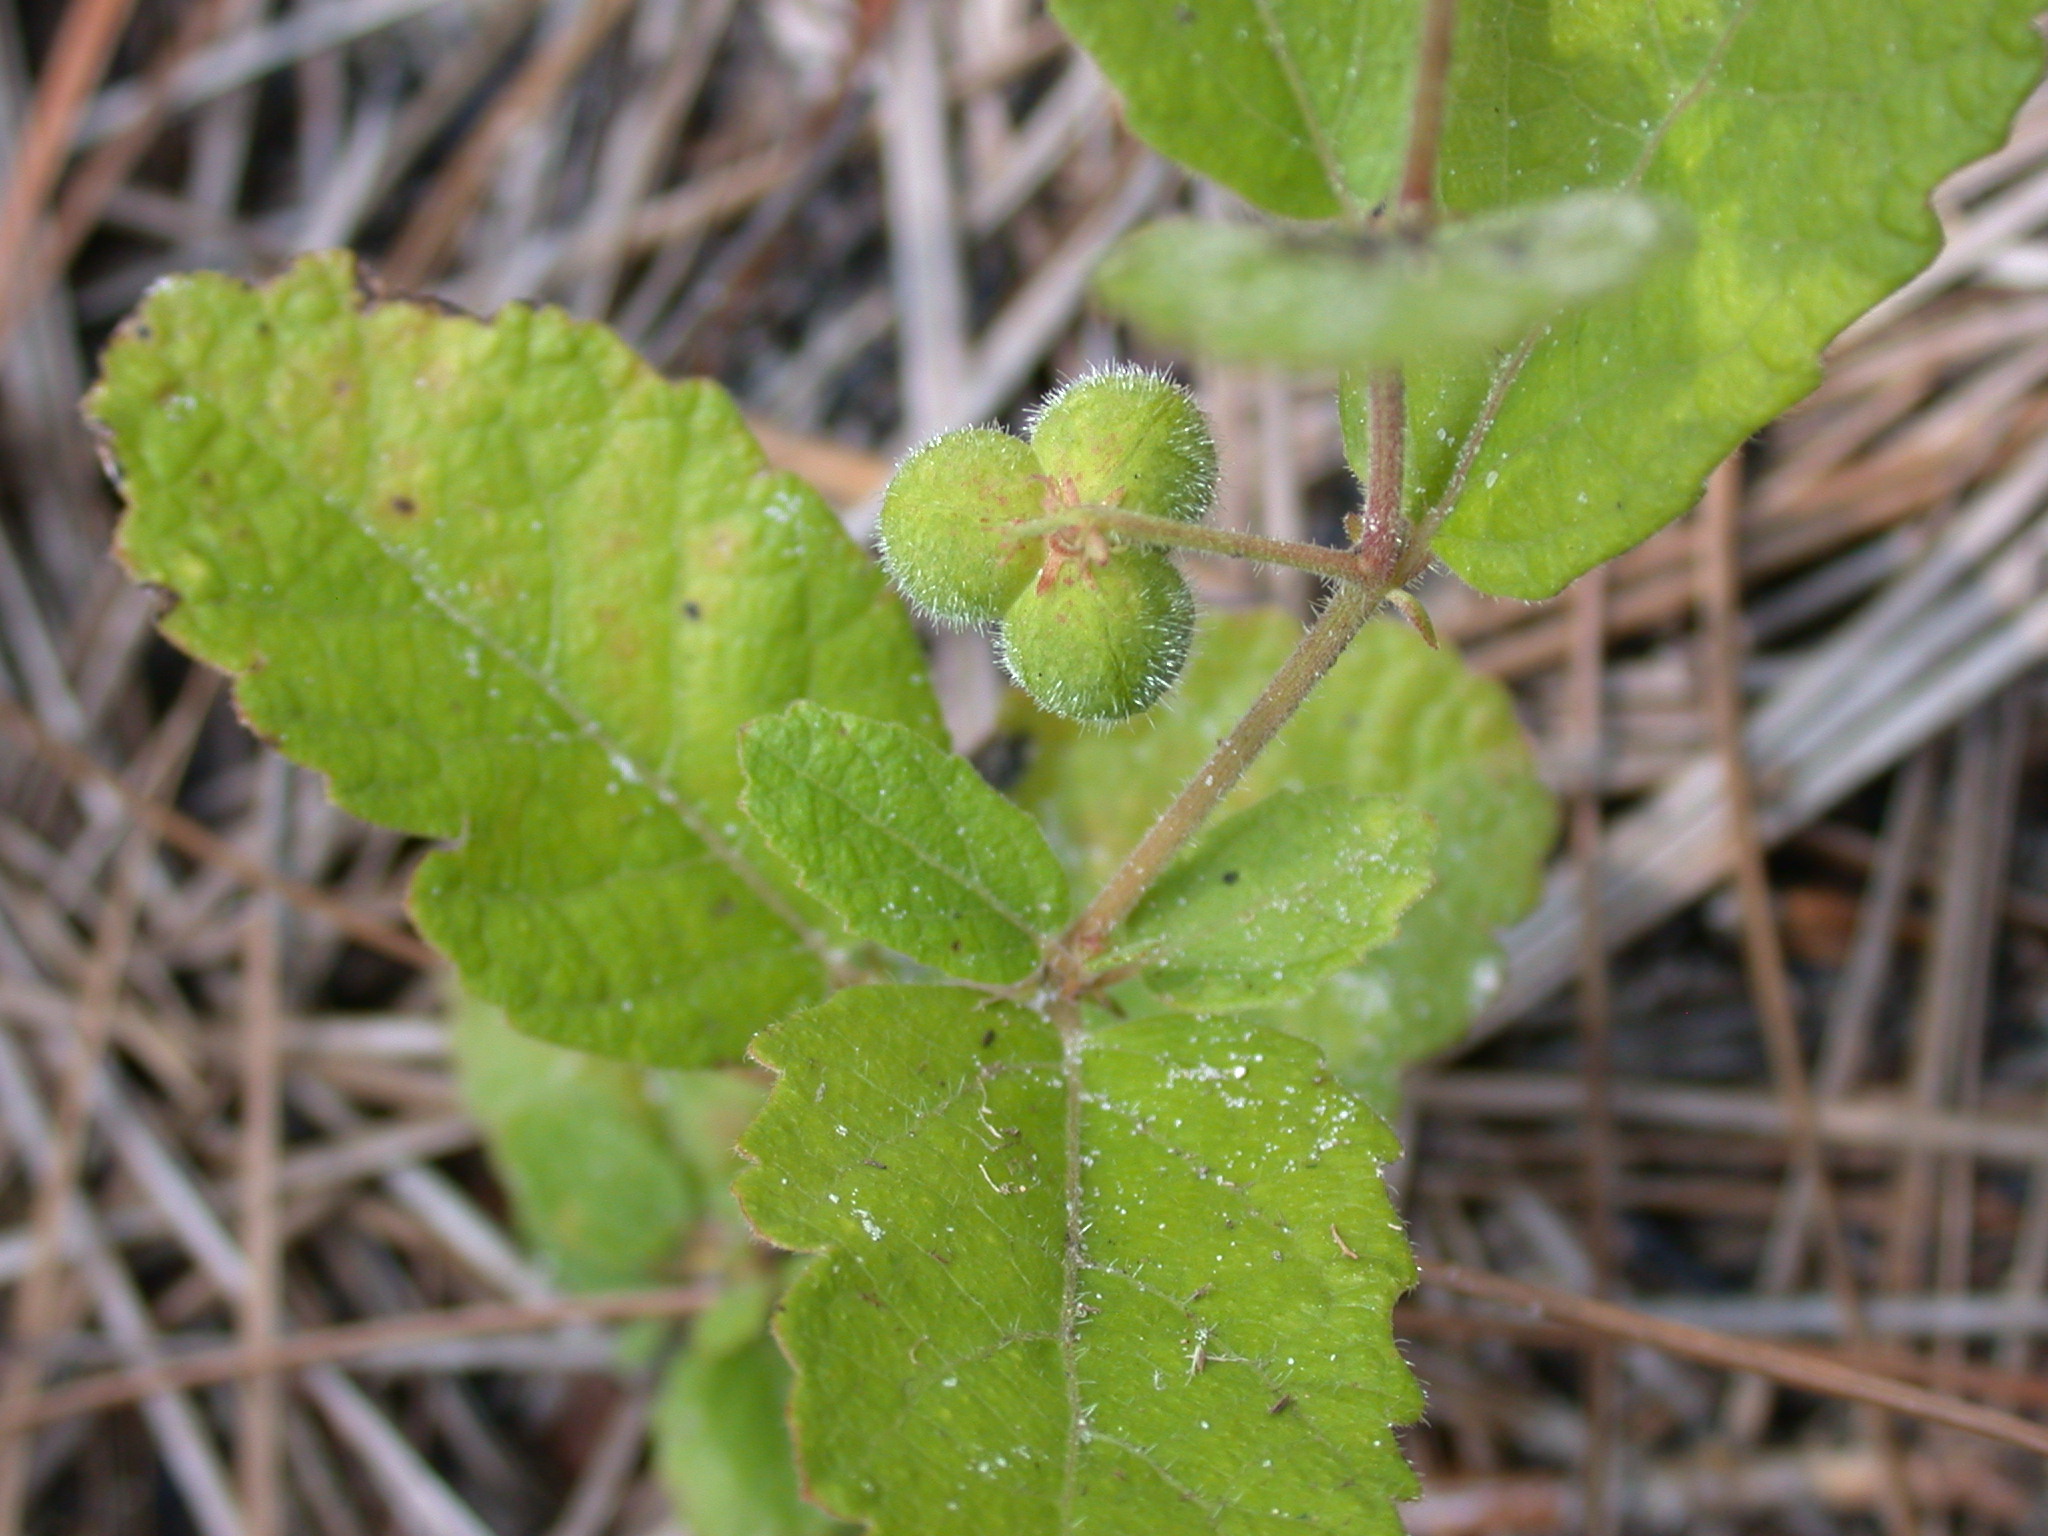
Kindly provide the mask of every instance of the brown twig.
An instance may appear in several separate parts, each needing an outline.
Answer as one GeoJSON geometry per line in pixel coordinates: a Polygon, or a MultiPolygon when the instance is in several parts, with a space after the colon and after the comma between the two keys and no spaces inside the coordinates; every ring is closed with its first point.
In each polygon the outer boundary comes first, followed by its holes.
{"type": "Polygon", "coordinates": [[[287,1334],[266,1350],[253,1352],[241,1347],[210,1350],[135,1370],[105,1373],[52,1388],[35,1401],[0,1412],[0,1438],[70,1417],[120,1407],[154,1393],[236,1381],[261,1372],[284,1372],[356,1359],[384,1350],[493,1334],[526,1332],[576,1323],[598,1323],[684,1316],[700,1311],[717,1297],[715,1287],[688,1286],[650,1291],[630,1291],[529,1303],[495,1302],[287,1334]]]}
{"type": "MultiPolygon", "coordinates": [[[[70,1054],[65,1061],[48,1163],[36,1184],[31,1217],[32,1245],[28,1267],[14,1296],[6,1331],[13,1353],[0,1377],[0,1421],[32,1405],[43,1373],[38,1348],[57,1325],[62,1229],[83,1162],[94,1080],[99,1070],[134,936],[142,867],[150,852],[150,840],[139,830],[131,834],[117,868],[112,894],[103,906],[73,1028],[70,1054]]],[[[11,1536],[21,1528],[28,1467],[26,1440],[0,1434],[0,1533],[11,1536]]]]}
{"type": "Polygon", "coordinates": [[[2048,1457],[2048,1427],[2005,1412],[1957,1399],[1809,1352],[1684,1324],[1594,1298],[1447,1263],[1427,1262],[1420,1267],[1423,1285],[1531,1311],[1620,1340],[1626,1340],[1723,1369],[1758,1373],[1799,1389],[1867,1404],[1966,1431],[2048,1457]]]}
{"type": "MultiPolygon", "coordinates": [[[[1845,1335],[1856,1344],[1869,1342],[1858,1284],[1829,1174],[1772,897],[1745,738],[1741,686],[1741,595],[1739,557],[1740,464],[1731,456],[1711,476],[1699,520],[1702,635],[1709,709],[1722,771],[1722,793],[1741,915],[1743,960],[1776,1090],[1784,1104],[1794,1160],[1801,1179],[1812,1189],[1812,1207],[1828,1286],[1840,1311],[1845,1335]]],[[[1878,1418],[1871,1426],[1888,1472],[1886,1521],[1894,1536],[1910,1536],[1915,1524],[1901,1457],[1888,1421],[1878,1418]]]]}
{"type": "MultiPolygon", "coordinates": [[[[1577,1012],[1581,1078],[1585,1084],[1584,1179],[1586,1198],[1586,1241],[1596,1295],[1612,1295],[1615,1279],[1615,1142],[1612,1097],[1612,1012],[1608,958],[1599,901],[1602,858],[1602,781],[1605,727],[1605,567],[1596,567],[1574,584],[1570,608],[1573,641],[1567,679],[1567,720],[1575,778],[1570,804],[1571,859],[1581,895],[1577,1012]]],[[[1619,1422],[1617,1359],[1612,1346],[1595,1347],[1587,1361],[1589,1438],[1585,1471],[1587,1536],[1608,1536],[1615,1524],[1613,1473],[1619,1422]]]]}
{"type": "Polygon", "coordinates": [[[422,200],[395,242],[383,272],[395,290],[410,291],[426,282],[484,189],[490,175],[517,130],[553,103],[628,8],[631,0],[588,0],[574,19],[535,53],[517,79],[498,96],[487,116],[480,122],[422,200]]]}
{"type": "Polygon", "coordinates": [[[143,72],[141,85],[145,98],[139,117],[114,138],[95,149],[68,180],[46,225],[33,235],[14,279],[0,287],[0,346],[4,344],[17,317],[31,308],[57,279],[95,228],[109,202],[158,136],[169,107],[171,89],[177,69],[214,35],[228,0],[199,0],[182,15],[175,33],[143,72]]]}
{"type": "Polygon", "coordinates": [[[23,308],[15,294],[42,210],[58,178],[93,89],[104,72],[135,0],[77,0],[66,6],[15,155],[7,170],[7,186],[0,198],[0,347],[5,345],[14,318],[23,308]]]}
{"type": "Polygon", "coordinates": [[[417,969],[434,970],[441,964],[438,955],[423,943],[365,915],[318,889],[280,876],[181,812],[138,793],[78,748],[59,739],[13,701],[0,696],[0,724],[76,785],[99,784],[113,789],[135,821],[182,853],[226,870],[251,888],[272,894],[332,924],[362,946],[417,969]]]}
{"type": "MultiPolygon", "coordinates": [[[[245,1352],[259,1357],[274,1346],[282,1315],[282,1240],[278,1177],[282,1135],[280,913],[274,897],[259,896],[252,906],[244,939],[238,1185],[242,1216],[241,1244],[246,1261],[246,1285],[237,1307],[240,1341],[245,1352]]],[[[284,1511],[281,1472],[283,1384],[276,1372],[257,1371],[240,1383],[236,1466],[246,1536],[284,1536],[284,1511]]],[[[259,815],[274,857],[283,840],[291,771],[281,759],[265,758],[259,790],[259,815]]]]}

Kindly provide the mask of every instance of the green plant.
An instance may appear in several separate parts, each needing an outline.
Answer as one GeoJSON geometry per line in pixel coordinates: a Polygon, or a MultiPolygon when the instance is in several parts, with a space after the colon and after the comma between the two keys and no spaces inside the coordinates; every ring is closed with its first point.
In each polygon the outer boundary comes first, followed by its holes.
{"type": "Polygon", "coordinates": [[[1702,0],[1638,7],[1392,0],[1054,0],[1155,144],[1292,225],[1139,231],[1106,267],[1104,299],[1165,337],[1239,358],[1344,367],[1340,408],[1365,497],[1340,550],[1209,527],[1206,439],[1183,395],[1139,375],[1085,381],[1047,407],[1028,442],[982,429],[941,438],[907,462],[883,511],[890,569],[937,616],[1002,625],[1004,651],[1046,712],[1016,711],[1031,762],[1009,799],[947,752],[913,628],[879,574],[802,484],[770,470],[718,389],[660,381],[602,329],[516,306],[487,323],[365,294],[346,255],[310,257],[262,290],[203,275],[162,287],[113,346],[92,402],[130,501],[121,546],[134,572],[178,595],[165,632],[235,674],[247,718],[364,816],[447,842],[420,869],[413,914],[480,1002],[462,1037],[467,1079],[535,1241],[569,1284],[618,1283],[689,1261],[728,1279],[663,1394],[664,1467],[707,1536],[811,1528],[773,1407],[788,1392],[805,1488],[819,1507],[885,1533],[1398,1529],[1392,1503],[1413,1487],[1392,1432],[1421,1406],[1388,1324],[1413,1265],[1376,1171],[1396,1150],[1381,1121],[1403,1063],[1457,1036],[1499,967],[1489,932],[1527,904],[1551,817],[1502,694],[1401,626],[1368,622],[1438,554],[1485,591],[1541,596],[1681,512],[1711,466],[1809,385],[1824,341],[1928,257],[1937,236],[1924,197],[1942,173],[1988,147],[2037,72],[2038,48],[2019,0],[1702,0]],[[1272,613],[1211,620],[1172,704],[1114,731],[1072,725],[1141,709],[1181,668],[1185,621],[1176,547],[1300,565],[1332,585],[1307,631],[1272,613]],[[771,1263],[722,1193],[733,1135],[755,1107],[736,1193],[755,1231],[808,1262],[771,1263]]]}

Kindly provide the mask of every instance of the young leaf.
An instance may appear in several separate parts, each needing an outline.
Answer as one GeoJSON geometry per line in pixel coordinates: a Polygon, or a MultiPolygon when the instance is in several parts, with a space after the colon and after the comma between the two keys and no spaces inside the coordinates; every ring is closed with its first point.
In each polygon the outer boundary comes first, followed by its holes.
{"type": "Polygon", "coordinates": [[[336,800],[370,820],[459,844],[426,859],[413,888],[414,916],[479,997],[502,1005],[519,1028],[584,1049],[679,1065],[733,1059],[759,1024],[823,990],[821,918],[787,893],[739,817],[735,731],[752,717],[806,697],[939,734],[916,640],[893,595],[812,492],[767,467],[729,399],[713,385],[664,382],[603,328],[515,305],[489,323],[362,294],[346,253],[307,258],[262,290],[206,274],[162,284],[110,349],[89,409],[106,430],[129,506],[120,545],[131,570],[179,597],[165,632],[198,657],[238,674],[244,714],[290,755],[328,774],[336,800]]]}
{"type": "MultiPolygon", "coordinates": [[[[1434,819],[1438,834],[1434,885],[1402,919],[1398,936],[1300,1002],[1261,1012],[1265,1021],[1317,1040],[1345,1081],[1387,1106],[1398,1066],[1454,1040],[1499,983],[1501,962],[1493,931],[1520,916],[1534,900],[1555,817],[1505,690],[1466,671],[1453,652],[1433,650],[1403,624],[1370,624],[1249,774],[1228,805],[1250,804],[1279,790],[1333,784],[1360,794],[1396,794],[1434,819]]],[[[1085,732],[1035,712],[1022,720],[1034,748],[1031,764],[1013,793],[1036,814],[1078,882],[1099,885],[1257,694],[1299,635],[1296,621],[1268,610],[1219,616],[1208,625],[1175,698],[1138,728],[1085,732]]]]}
{"type": "Polygon", "coordinates": [[[1040,941],[1067,909],[1066,876],[1031,819],[986,784],[969,763],[905,728],[801,703],[752,724],[741,734],[746,812],[812,892],[832,906],[854,931],[954,976],[995,983],[1019,981],[1040,961],[1040,941]]]}
{"type": "Polygon", "coordinates": [[[485,1130],[492,1161],[511,1194],[521,1234],[543,1255],[562,1284],[571,1289],[594,1290],[645,1283],[660,1277],[675,1261],[703,1208],[694,1171],[669,1143],[647,1094],[645,1070],[548,1045],[511,1030],[496,1009],[466,999],[455,1017],[454,1044],[463,1101],[485,1130]]]}
{"type": "Polygon", "coordinates": [[[1391,796],[1366,797],[1332,789],[1279,791],[1221,823],[1156,883],[1118,931],[1118,945],[1103,958],[1104,969],[1143,958],[1147,989],[1171,1006],[1203,1010],[1297,999],[1393,935],[1397,921],[1428,887],[1437,834],[1426,816],[1391,796]]]}
{"type": "Polygon", "coordinates": [[[1635,280],[1671,229],[1649,202],[1626,194],[1588,193],[1443,226],[1429,235],[1315,235],[1242,224],[1169,219],[1148,225],[1119,242],[1097,273],[1096,290],[1103,303],[1161,341],[1227,361],[1267,362],[1300,368],[1467,360],[1513,344],[1533,326],[1635,280]]]}
{"type": "MultiPolygon", "coordinates": [[[[1552,9],[1489,0],[1462,5],[1442,166],[1442,194],[1451,210],[1469,213],[1595,187],[1637,191],[1684,211],[1696,237],[1688,254],[1654,266],[1641,286],[1559,322],[1537,340],[1474,464],[1464,497],[1435,547],[1464,578],[1484,590],[1525,598],[1543,597],[1686,510],[1714,465],[1818,382],[1817,353],[1839,330],[1928,262],[1941,239],[1926,197],[1943,176],[2001,143],[2008,120],[2042,73],[2035,0],[1739,0],[1552,9]]],[[[1441,494],[1491,381],[1490,366],[1409,379],[1417,490],[1430,501],[1441,494]]]]}
{"type": "Polygon", "coordinates": [[[739,1181],[741,1202],[766,1237],[786,1247],[825,1253],[790,1290],[777,1329],[798,1370],[792,1413],[810,1496],[882,1536],[1045,1536],[1088,1529],[1173,1536],[1268,1527],[1393,1536],[1401,1529],[1391,1503],[1414,1488],[1389,1426],[1415,1417],[1421,1400],[1390,1336],[1390,1305],[1412,1278],[1411,1259],[1377,1172],[1396,1147],[1380,1121],[1330,1079],[1312,1048],[1270,1030],[1172,1015],[1064,1035],[1036,1014],[953,987],[861,987],[765,1032],[755,1050],[782,1075],[742,1149],[760,1162],[739,1181]]]}
{"type": "Polygon", "coordinates": [[[1190,0],[1186,3],[1134,3],[1130,0],[1051,0],[1053,15],[1103,68],[1122,95],[1131,128],[1165,153],[1226,185],[1260,207],[1289,218],[1321,218],[1371,209],[1396,180],[1410,107],[1422,0],[1190,0]]]}

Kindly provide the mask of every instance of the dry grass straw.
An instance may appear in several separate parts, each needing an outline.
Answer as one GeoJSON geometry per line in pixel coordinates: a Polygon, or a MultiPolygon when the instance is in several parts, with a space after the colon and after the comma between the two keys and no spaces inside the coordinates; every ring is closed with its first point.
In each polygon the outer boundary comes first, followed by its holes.
{"type": "MultiPolygon", "coordinates": [[[[1215,202],[1120,133],[1107,89],[1025,0],[306,0],[278,8],[229,0],[40,0],[0,18],[0,792],[0,1272],[13,1332],[0,1386],[0,1519],[58,1533],[156,1530],[152,1465],[207,1534],[672,1530],[644,1456],[647,1389],[610,1369],[609,1327],[690,1313],[708,1288],[567,1298],[519,1251],[452,1091],[433,958],[406,927],[400,898],[416,848],[349,820],[234,725],[212,679],[178,676],[104,552],[112,509],[74,410],[105,328],[159,275],[205,265],[261,276],[304,247],[354,242],[389,280],[480,308],[527,296],[611,321],[667,368],[717,373],[740,393],[775,459],[811,477],[862,531],[891,454],[929,431],[1018,409],[1043,384],[1114,354],[1119,339],[1084,303],[1090,267],[1123,229],[1172,201],[1215,202]]],[[[1539,912],[1509,936],[1510,978],[1466,1059],[1418,1076],[1402,1195],[1438,1286],[1402,1314],[1433,1413],[1409,1443],[1426,1481],[1417,1532],[1688,1527],[1714,1519],[1800,1531],[1892,1510],[2019,1530],[2041,1496],[2039,1346],[2048,1333],[2048,1151],[2038,1026],[2048,1009],[2048,833],[2040,791],[2048,481],[2048,114],[1943,193],[1951,244],[1933,272],[1840,344],[1820,392],[1761,439],[1718,517],[1712,629],[1697,623],[1699,524],[1684,522],[1616,562],[1601,584],[1534,606],[1431,591],[1437,627],[1514,688],[1576,829],[1539,912]],[[1717,891],[1740,871],[1756,1008],[1717,891]],[[1559,989],[1576,978],[1585,1050],[1575,1057],[1559,989]],[[1756,1017],[1796,1071],[1770,1088],[1756,1017]],[[1905,1415],[1875,1439],[1849,1397],[1905,1415]],[[1748,815],[1727,789],[1738,760],[1754,782],[1748,815]]],[[[1238,524],[1297,538],[1345,494],[1334,423],[1316,388],[1206,369],[1238,524]]],[[[953,635],[934,654],[956,742],[973,749],[995,730],[998,683],[980,642],[953,635]]],[[[1307,602],[1300,577],[1202,569],[1211,600],[1307,602]]]]}

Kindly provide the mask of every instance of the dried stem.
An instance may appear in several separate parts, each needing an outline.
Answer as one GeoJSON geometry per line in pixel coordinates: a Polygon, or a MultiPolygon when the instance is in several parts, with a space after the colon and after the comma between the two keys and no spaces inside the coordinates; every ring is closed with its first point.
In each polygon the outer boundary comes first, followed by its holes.
{"type": "Polygon", "coordinates": [[[1701,1328],[1574,1293],[1446,1263],[1424,1263],[1420,1276],[1424,1285],[1532,1311],[1614,1339],[1634,1342],[1724,1369],[1757,1373],[1799,1389],[1871,1404],[1983,1436],[2048,1456],[2048,1428],[2018,1416],[1941,1394],[1803,1350],[1701,1328]]]}
{"type": "MultiPolygon", "coordinates": [[[[94,1079],[98,1074],[134,938],[143,870],[152,845],[144,832],[131,832],[116,871],[112,893],[102,908],[62,1077],[48,1164],[36,1183],[31,1214],[32,1247],[28,1267],[14,1296],[6,1333],[14,1355],[0,1375],[0,1415],[20,1411],[33,1402],[44,1370],[39,1348],[57,1326],[62,1302],[60,1251],[63,1225],[83,1166],[94,1079]]],[[[24,1437],[0,1442],[0,1533],[10,1536],[22,1529],[27,1486],[29,1444],[24,1437]]]]}
{"type": "MultiPolygon", "coordinates": [[[[1764,1039],[1771,1075],[1785,1109],[1791,1150],[1798,1175],[1811,1189],[1826,1281],[1840,1311],[1845,1335],[1853,1344],[1868,1344],[1870,1334],[1824,1152],[1818,1114],[1801,1042],[1781,936],[1777,926],[1746,744],[1740,682],[1739,461],[1731,457],[1711,477],[1701,517],[1701,599],[1710,713],[1721,760],[1731,857],[1741,913],[1743,958],[1764,1039]]],[[[1887,1527],[1902,1536],[1916,1528],[1901,1458],[1887,1420],[1872,1425],[1886,1470],[1885,1513],[1887,1527]]]]}
{"type": "Polygon", "coordinates": [[[12,701],[0,696],[0,726],[14,734],[73,784],[99,783],[114,792],[137,823],[186,856],[223,868],[253,889],[275,894],[299,909],[321,917],[362,946],[424,971],[439,969],[440,957],[422,942],[364,914],[322,890],[276,875],[270,868],[184,814],[137,791],[77,747],[54,736],[37,719],[12,701]]]}
{"type": "Polygon", "coordinates": [[[615,1292],[534,1302],[494,1302],[314,1329],[285,1336],[263,1351],[253,1352],[239,1346],[192,1353],[134,1369],[104,1372],[55,1387],[33,1400],[0,1413],[0,1437],[11,1436],[38,1425],[124,1406],[153,1394],[235,1381],[256,1373],[288,1371],[367,1357],[387,1350],[493,1334],[519,1333],[574,1324],[677,1317],[699,1312],[717,1298],[716,1287],[693,1285],[664,1289],[615,1292]]]}
{"type": "Polygon", "coordinates": [[[7,173],[4,195],[0,195],[0,299],[0,343],[24,307],[16,290],[22,279],[23,257],[31,250],[44,203],[56,183],[93,90],[104,71],[125,26],[135,0],[83,0],[64,8],[58,32],[42,70],[32,108],[7,173]]]}
{"type": "MultiPolygon", "coordinates": [[[[244,936],[241,1125],[238,1167],[246,1282],[238,1310],[239,1338],[246,1351],[259,1355],[275,1344],[282,1313],[282,1236],[277,1191],[282,1124],[280,1079],[282,1023],[280,910],[274,897],[260,896],[252,903],[244,936]]],[[[282,1477],[283,1382],[275,1372],[256,1372],[242,1383],[237,1405],[236,1467],[246,1536],[281,1536],[285,1528],[282,1477]]],[[[265,760],[258,808],[274,853],[284,838],[291,773],[282,759],[265,760]]]]}
{"type": "MultiPolygon", "coordinates": [[[[1611,1003],[1607,951],[1599,904],[1603,853],[1601,794],[1604,734],[1606,568],[1600,565],[1582,577],[1572,590],[1568,714],[1575,782],[1571,805],[1570,848],[1581,897],[1578,1009],[1581,1076],[1585,1087],[1584,1182],[1587,1204],[1586,1239],[1596,1294],[1611,1295],[1615,1279],[1616,1151],[1612,1100],[1611,1003]]],[[[1617,1355],[1610,1342],[1591,1350],[1587,1363],[1590,1434],[1585,1472],[1587,1536],[1607,1536],[1615,1527],[1613,1468],[1618,1430],[1617,1355]]]]}

